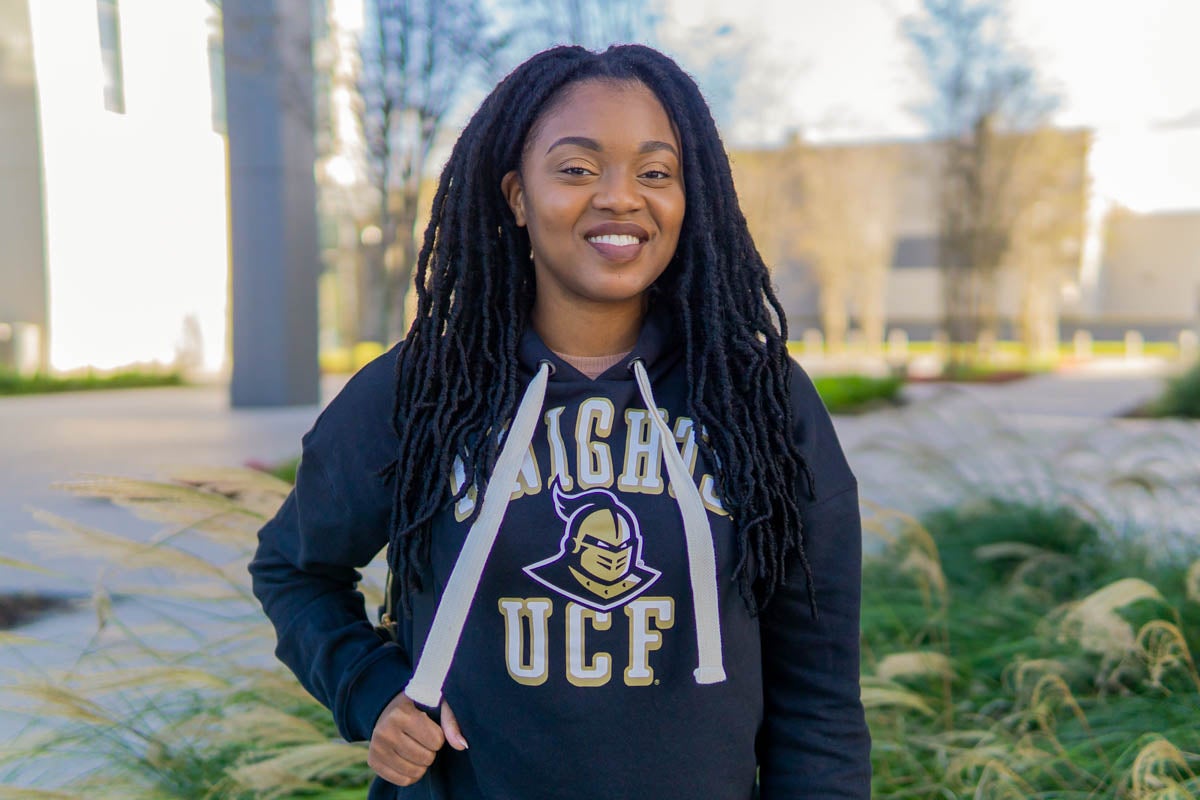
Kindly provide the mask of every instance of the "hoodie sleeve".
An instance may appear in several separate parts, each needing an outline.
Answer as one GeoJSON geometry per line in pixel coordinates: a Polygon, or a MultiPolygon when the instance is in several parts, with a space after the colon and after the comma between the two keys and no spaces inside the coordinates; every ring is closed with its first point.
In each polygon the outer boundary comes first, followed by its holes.
{"type": "Polygon", "coordinates": [[[330,403],[302,439],[302,453],[294,487],[274,517],[259,530],[257,550],[249,564],[253,591],[278,634],[275,655],[294,672],[303,687],[331,711],[339,732],[348,742],[368,740],[383,708],[406,684],[412,672],[409,656],[399,644],[381,641],[368,617],[362,593],[357,590],[360,572],[387,543],[392,487],[378,472],[395,456],[395,437],[390,425],[395,349],[362,368],[330,403]]]}
{"type": "Polygon", "coordinates": [[[765,716],[760,740],[761,790],[763,800],[869,798],[871,790],[870,737],[860,696],[860,620],[862,535],[857,482],[845,458],[828,413],[806,372],[794,362],[791,387],[794,430],[813,474],[816,497],[801,509],[807,555],[815,586],[818,620],[810,615],[806,579],[797,557],[787,565],[788,583],[778,590],[761,619],[765,716]]]}

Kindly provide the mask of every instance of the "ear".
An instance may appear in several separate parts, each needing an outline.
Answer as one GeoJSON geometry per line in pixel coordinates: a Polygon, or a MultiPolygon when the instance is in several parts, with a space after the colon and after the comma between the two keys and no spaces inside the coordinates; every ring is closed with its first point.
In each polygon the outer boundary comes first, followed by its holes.
{"type": "Polygon", "coordinates": [[[512,170],[504,175],[501,182],[501,189],[516,219],[516,224],[520,227],[526,226],[526,219],[524,205],[524,194],[520,176],[517,170],[512,170]]]}

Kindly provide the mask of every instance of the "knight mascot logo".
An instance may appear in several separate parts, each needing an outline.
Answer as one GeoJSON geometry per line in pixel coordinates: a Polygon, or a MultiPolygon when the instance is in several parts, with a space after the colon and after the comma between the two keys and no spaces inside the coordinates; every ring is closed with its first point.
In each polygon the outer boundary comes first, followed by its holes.
{"type": "Polygon", "coordinates": [[[660,573],[642,563],[642,538],[637,517],[612,492],[598,488],[567,495],[556,481],[551,489],[556,512],[565,523],[558,553],[548,559],[525,567],[524,571],[538,582],[569,598],[598,611],[607,611],[623,604],[643,593],[660,577],[660,573]]]}

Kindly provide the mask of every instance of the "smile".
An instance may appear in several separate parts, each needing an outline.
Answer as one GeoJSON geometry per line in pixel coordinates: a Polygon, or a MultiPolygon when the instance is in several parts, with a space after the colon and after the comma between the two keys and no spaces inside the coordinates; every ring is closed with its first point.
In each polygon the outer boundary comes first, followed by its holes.
{"type": "Polygon", "coordinates": [[[607,260],[615,262],[628,262],[637,258],[644,246],[644,241],[634,236],[618,234],[607,234],[603,235],[586,237],[589,244],[603,257],[607,260]]]}
{"type": "Polygon", "coordinates": [[[631,235],[611,234],[602,235],[587,237],[588,242],[595,244],[603,244],[619,246],[627,246],[640,244],[640,240],[636,237],[631,235]]]}

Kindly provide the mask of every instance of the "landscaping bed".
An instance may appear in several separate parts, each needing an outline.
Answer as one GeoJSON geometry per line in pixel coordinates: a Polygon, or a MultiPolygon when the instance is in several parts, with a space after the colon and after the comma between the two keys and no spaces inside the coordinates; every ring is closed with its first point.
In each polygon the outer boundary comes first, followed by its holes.
{"type": "Polygon", "coordinates": [[[106,374],[90,370],[78,375],[58,376],[41,374],[21,375],[5,370],[0,370],[0,396],[48,393],[71,391],[177,386],[184,385],[185,381],[179,372],[126,371],[106,374]]]}

